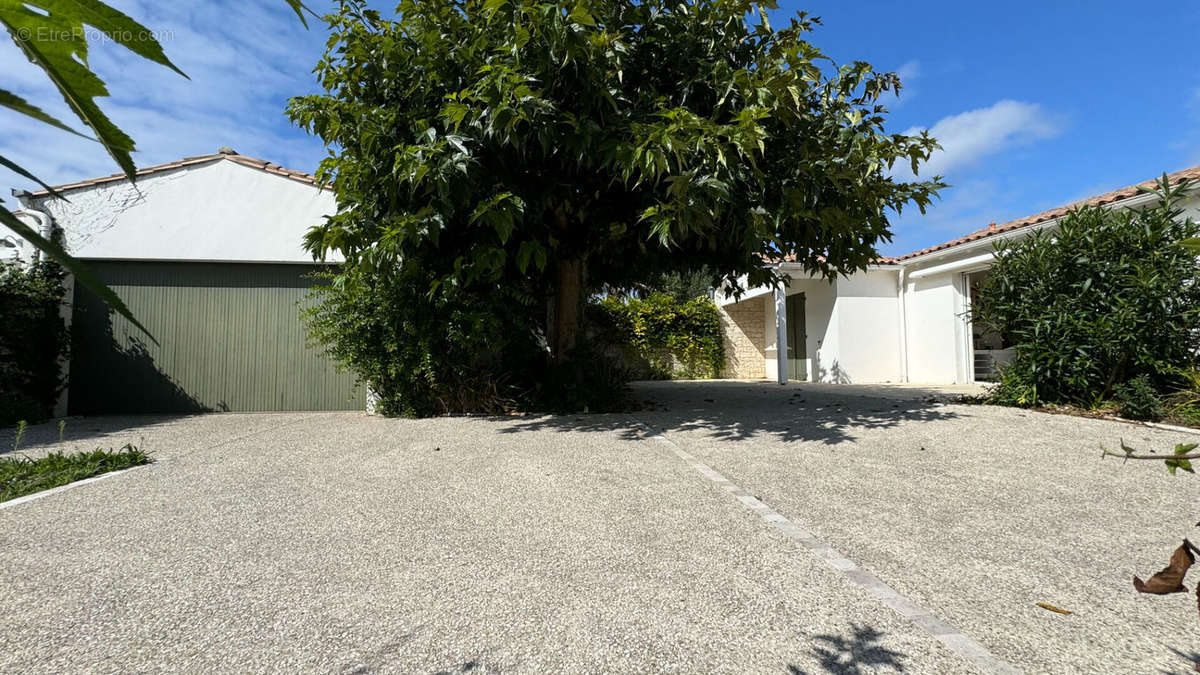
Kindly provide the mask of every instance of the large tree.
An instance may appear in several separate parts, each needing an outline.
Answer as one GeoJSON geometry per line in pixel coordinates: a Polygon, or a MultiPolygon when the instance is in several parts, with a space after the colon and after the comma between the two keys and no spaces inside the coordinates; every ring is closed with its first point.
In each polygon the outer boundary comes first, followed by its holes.
{"type": "Polygon", "coordinates": [[[664,272],[709,269],[715,283],[774,283],[777,272],[763,261],[787,257],[828,278],[866,267],[890,236],[888,214],[911,204],[923,209],[941,186],[940,181],[900,182],[891,176],[897,160],[913,170],[937,145],[931,137],[887,134],[881,97],[900,88],[896,74],[875,72],[865,61],[837,67],[804,38],[818,21],[800,13],[781,29],[771,27],[766,12],[776,4],[743,0],[404,0],[389,20],[359,0],[342,0],[338,11],[327,18],[334,32],[316,72],[326,93],[294,98],[288,110],[293,120],[322,138],[332,151],[318,172],[337,194],[341,211],[310,232],[307,243],[317,257],[340,251],[351,268],[420,271],[433,295],[448,287],[514,288],[549,305],[543,329],[554,362],[568,358],[575,343],[586,289],[634,284],[664,272]]]}

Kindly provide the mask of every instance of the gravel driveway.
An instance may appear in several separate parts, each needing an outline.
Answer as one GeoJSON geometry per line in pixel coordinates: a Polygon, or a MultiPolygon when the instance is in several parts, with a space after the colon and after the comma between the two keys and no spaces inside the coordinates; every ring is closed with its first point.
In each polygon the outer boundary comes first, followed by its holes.
{"type": "Polygon", "coordinates": [[[629,415],[388,420],[353,413],[247,414],[70,420],[64,444],[51,426],[33,427],[25,438],[32,452],[137,443],[155,454],[157,463],[0,510],[0,671],[601,672],[1006,672],[1185,672],[1200,646],[1195,596],[1141,597],[1132,591],[1130,577],[1154,573],[1200,515],[1200,478],[1169,477],[1159,463],[1129,464],[1099,458],[1100,443],[1165,449],[1186,435],[1123,424],[997,408],[935,403],[919,388],[682,382],[637,385],[637,398],[655,403],[629,415]],[[1035,606],[1038,601],[1071,610],[1062,616],[1035,606]]]}

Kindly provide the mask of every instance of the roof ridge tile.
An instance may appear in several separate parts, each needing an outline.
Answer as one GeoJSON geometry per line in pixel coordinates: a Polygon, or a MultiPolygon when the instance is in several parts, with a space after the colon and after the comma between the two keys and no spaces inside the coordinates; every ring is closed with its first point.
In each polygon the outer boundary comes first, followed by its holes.
{"type": "MultiPolygon", "coordinates": [[[[315,176],[305,172],[285,168],[263,159],[244,155],[223,153],[213,154],[191,156],[164,163],[137,168],[134,175],[139,177],[214,161],[227,160],[243,166],[290,178],[296,181],[318,186],[315,176]]],[[[129,179],[124,173],[115,173],[54,186],[56,191],[72,190],[129,179]]],[[[30,193],[35,197],[49,196],[49,190],[40,190],[30,193]]]]}

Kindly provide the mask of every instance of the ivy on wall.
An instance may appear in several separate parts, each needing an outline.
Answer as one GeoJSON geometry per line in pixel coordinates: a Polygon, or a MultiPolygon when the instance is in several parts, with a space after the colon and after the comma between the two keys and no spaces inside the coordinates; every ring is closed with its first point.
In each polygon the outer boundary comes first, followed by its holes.
{"type": "Polygon", "coordinates": [[[644,298],[607,297],[589,306],[590,319],[598,340],[610,351],[619,351],[627,366],[635,376],[654,379],[719,377],[725,360],[721,320],[716,306],[707,296],[681,301],[666,293],[653,293],[644,298]]]}

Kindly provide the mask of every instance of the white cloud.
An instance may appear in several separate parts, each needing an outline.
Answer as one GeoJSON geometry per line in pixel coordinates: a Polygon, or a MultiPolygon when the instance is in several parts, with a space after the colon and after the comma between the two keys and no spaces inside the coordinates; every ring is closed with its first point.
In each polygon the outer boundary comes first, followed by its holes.
{"type": "Polygon", "coordinates": [[[894,70],[901,81],[902,92],[895,93],[886,100],[886,105],[893,110],[910,101],[916,96],[917,91],[914,86],[921,74],[920,62],[916,60],[909,60],[894,70]]]}
{"type": "MultiPolygon", "coordinates": [[[[921,168],[920,173],[922,177],[937,175],[947,176],[976,164],[985,158],[1011,148],[1056,136],[1061,132],[1063,125],[1058,116],[1049,113],[1038,104],[1009,100],[1002,100],[990,106],[945,117],[928,129],[930,133],[943,146],[921,168]]],[[[903,167],[897,165],[896,178],[909,181],[912,177],[907,166],[903,167]]],[[[905,131],[906,135],[919,133],[923,127],[914,127],[905,131]]]]}
{"type": "Polygon", "coordinates": [[[908,85],[919,77],[921,73],[921,69],[919,61],[915,60],[910,60],[901,65],[895,72],[900,78],[903,84],[908,85]]]}
{"type": "MultiPolygon", "coordinates": [[[[134,161],[140,166],[175,160],[185,156],[213,153],[224,144],[298,170],[312,171],[324,153],[321,142],[292,127],[282,113],[288,97],[318,91],[312,69],[322,52],[327,35],[324,25],[310,16],[307,31],[283,1],[245,2],[238,0],[168,3],[139,0],[110,0],[112,5],[156,32],[167,54],[191,79],[142,59],[112,42],[92,41],[88,61],[107,83],[112,97],[97,99],[102,109],[138,143],[134,161]]],[[[8,110],[0,110],[0,154],[22,165],[52,184],[115,173],[120,170],[98,144],[54,129],[8,110]]],[[[86,132],[39,69],[28,63],[9,41],[0,39],[0,87],[14,91],[75,128],[86,132]]],[[[33,187],[29,180],[0,170],[0,187],[33,187]]],[[[319,12],[326,8],[320,1],[307,3],[319,12]]]]}
{"type": "Polygon", "coordinates": [[[934,244],[953,239],[986,226],[988,222],[996,219],[998,203],[1007,205],[1011,198],[994,180],[981,179],[968,181],[943,190],[941,197],[932,204],[924,215],[914,208],[906,209],[900,217],[891,217],[893,236],[892,242],[880,248],[885,255],[902,255],[934,244]]]}

